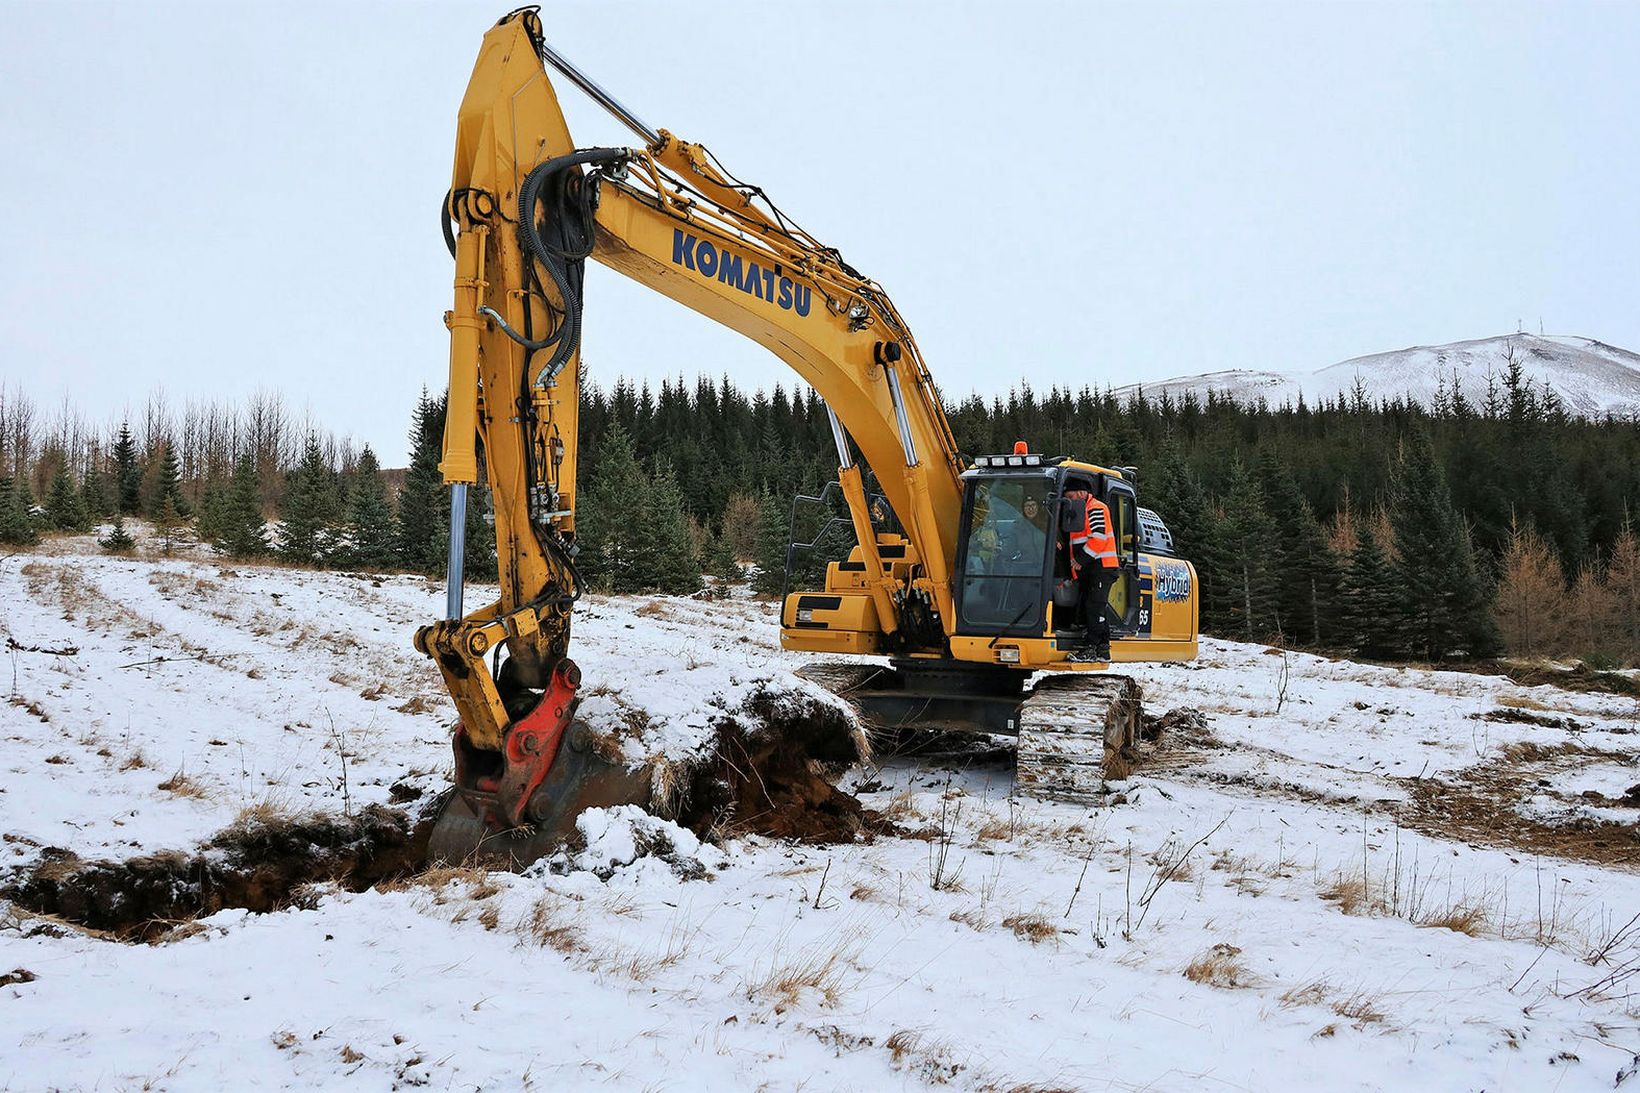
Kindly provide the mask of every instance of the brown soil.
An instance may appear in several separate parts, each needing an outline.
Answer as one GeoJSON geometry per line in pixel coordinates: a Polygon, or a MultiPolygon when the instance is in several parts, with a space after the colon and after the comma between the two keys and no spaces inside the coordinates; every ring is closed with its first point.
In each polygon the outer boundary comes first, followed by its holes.
{"type": "Polygon", "coordinates": [[[383,806],[371,806],[352,817],[321,815],[246,819],[220,832],[193,853],[164,852],[121,861],[85,860],[68,851],[48,848],[35,865],[8,878],[0,894],[20,907],[134,940],[155,939],[180,923],[234,907],[263,913],[290,905],[303,885],[336,882],[356,891],[418,869],[424,860],[428,824],[383,806]]]}
{"type": "Polygon", "coordinates": [[[885,819],[833,784],[846,768],[864,758],[865,746],[852,721],[834,705],[796,691],[759,690],[738,713],[726,716],[718,725],[718,745],[711,759],[689,770],[677,822],[700,833],[756,834],[811,843],[842,843],[870,837],[890,828],[885,819]]]}
{"type": "Polygon", "coordinates": [[[1401,823],[1430,835],[1532,854],[1545,854],[1602,865],[1640,869],[1640,823],[1623,824],[1590,819],[1567,825],[1545,824],[1522,815],[1513,806],[1536,788],[1533,783],[1547,774],[1592,758],[1628,760],[1630,756],[1569,743],[1554,748],[1528,743],[1509,747],[1497,758],[1457,772],[1454,780],[1412,778],[1401,780],[1412,800],[1398,809],[1401,823]]]}
{"type": "Polygon", "coordinates": [[[1622,673],[1594,670],[1582,664],[1569,668],[1509,662],[1474,662],[1436,665],[1440,670],[1467,671],[1477,674],[1502,675],[1521,686],[1551,685],[1566,690],[1589,693],[1604,693],[1640,696],[1640,683],[1622,673]]]}

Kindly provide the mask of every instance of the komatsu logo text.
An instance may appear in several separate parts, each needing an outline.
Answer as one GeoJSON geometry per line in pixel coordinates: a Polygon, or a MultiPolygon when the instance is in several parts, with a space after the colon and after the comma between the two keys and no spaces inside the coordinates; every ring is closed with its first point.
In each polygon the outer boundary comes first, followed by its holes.
{"type": "Polygon", "coordinates": [[[675,229],[672,262],[696,273],[703,278],[715,280],[805,317],[809,314],[812,302],[812,289],[778,273],[778,268],[766,269],[754,261],[749,261],[716,246],[710,240],[702,240],[679,229],[675,229]]]}

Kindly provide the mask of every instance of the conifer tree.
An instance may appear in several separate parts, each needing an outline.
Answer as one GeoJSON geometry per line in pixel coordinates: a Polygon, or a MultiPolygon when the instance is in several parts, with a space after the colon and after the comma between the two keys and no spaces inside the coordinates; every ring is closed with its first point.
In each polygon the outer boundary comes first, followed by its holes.
{"type": "Polygon", "coordinates": [[[396,540],[393,516],[381,477],[379,464],[373,451],[367,444],[360,455],[354,474],[348,509],[348,531],[350,540],[347,555],[348,564],[368,568],[375,568],[393,565],[396,553],[396,540]]]}
{"type": "Polygon", "coordinates": [[[0,477],[0,543],[11,545],[29,545],[37,541],[38,535],[29,512],[29,501],[21,485],[8,477],[0,477]]]}
{"type": "Polygon", "coordinates": [[[87,524],[86,516],[66,463],[60,461],[53,476],[47,499],[46,518],[50,527],[62,531],[74,531],[83,529],[87,524]]]}
{"type": "Polygon", "coordinates": [[[1233,468],[1221,526],[1222,544],[1229,558],[1225,574],[1227,585],[1224,599],[1226,632],[1251,641],[1274,634],[1279,629],[1276,608],[1277,528],[1265,510],[1262,491],[1253,477],[1239,461],[1233,468]]]}
{"type": "Polygon", "coordinates": [[[1559,561],[1532,525],[1511,522],[1511,534],[1503,556],[1494,612],[1504,646],[1509,652],[1528,656],[1563,651],[1567,637],[1566,580],[1559,561]]]}
{"type": "Polygon", "coordinates": [[[288,560],[300,563],[325,562],[334,544],[340,514],[334,475],[315,436],[310,435],[304,447],[303,461],[293,473],[285,497],[279,553],[288,560]]]}
{"type": "Polygon", "coordinates": [[[404,568],[429,573],[437,573],[442,569],[447,551],[447,496],[438,467],[441,456],[443,411],[424,390],[414,413],[410,440],[411,460],[399,494],[396,532],[398,561],[404,568]]]}
{"type": "Polygon", "coordinates": [[[269,553],[264,520],[260,507],[259,479],[253,454],[246,452],[236,461],[231,479],[220,501],[219,516],[215,518],[215,546],[222,552],[236,558],[255,558],[269,553]]]}
{"type": "Polygon", "coordinates": [[[125,529],[123,513],[115,513],[113,524],[108,534],[98,540],[104,552],[111,554],[128,554],[134,549],[135,541],[125,529]]]}
{"type": "Polygon", "coordinates": [[[1619,655],[1631,662],[1640,660],[1640,538],[1627,523],[1618,536],[1607,564],[1601,586],[1603,595],[1608,602],[1613,622],[1613,644],[1619,655]]]}
{"type": "Polygon", "coordinates": [[[190,514],[190,508],[181,490],[180,470],[173,446],[168,440],[162,440],[158,446],[158,450],[150,460],[150,465],[144,477],[143,490],[145,501],[145,510],[150,519],[157,522],[162,515],[167,501],[171,503],[173,516],[179,521],[190,514]]]}
{"type": "Polygon", "coordinates": [[[1434,661],[1459,652],[1472,656],[1491,655],[1498,643],[1488,593],[1475,561],[1467,528],[1451,502],[1446,481],[1426,433],[1415,433],[1404,445],[1392,479],[1390,514],[1408,627],[1408,647],[1411,654],[1434,661]]]}
{"type": "Polygon", "coordinates": [[[1363,656],[1382,659],[1402,655],[1405,631],[1402,621],[1402,608],[1395,570],[1379,545],[1371,523],[1363,521],[1356,531],[1356,545],[1345,570],[1341,591],[1338,635],[1345,645],[1363,656]]]}
{"type": "Polygon", "coordinates": [[[109,499],[107,478],[98,467],[96,459],[88,460],[80,485],[80,498],[82,507],[88,519],[100,519],[114,514],[116,506],[109,499]]]}
{"type": "Polygon", "coordinates": [[[647,485],[642,513],[638,518],[649,533],[649,547],[644,584],[667,594],[685,595],[701,588],[701,560],[694,547],[687,522],[684,498],[669,463],[661,462],[647,485]]]}
{"type": "Polygon", "coordinates": [[[221,537],[222,523],[230,489],[228,484],[220,482],[209,482],[204,487],[197,509],[195,521],[195,528],[200,540],[215,543],[221,537]]]}
{"type": "Polygon", "coordinates": [[[1275,530],[1274,553],[1278,567],[1274,585],[1279,630],[1287,637],[1319,646],[1329,637],[1339,577],[1338,562],[1329,548],[1325,534],[1287,466],[1268,450],[1260,463],[1265,502],[1275,530]]]}
{"type": "Polygon", "coordinates": [[[765,490],[760,496],[761,523],[756,560],[758,571],[753,581],[753,587],[756,592],[768,595],[779,595],[785,586],[790,536],[790,515],[787,506],[781,504],[770,490],[765,490]]]}
{"type": "Polygon", "coordinates": [[[183,523],[183,518],[176,508],[175,502],[169,493],[162,493],[159,511],[153,518],[154,528],[161,541],[163,554],[167,556],[171,555],[183,523]]]}
{"type": "Polygon", "coordinates": [[[622,426],[613,425],[600,440],[597,465],[576,506],[577,541],[582,550],[577,563],[585,579],[601,590],[618,593],[641,590],[650,565],[647,522],[650,515],[645,478],[634,454],[631,439],[622,426]]]}
{"type": "Polygon", "coordinates": [[[142,511],[141,496],[142,470],[139,464],[135,442],[127,423],[123,423],[114,446],[114,463],[116,504],[118,511],[126,515],[136,515],[142,511]]]}

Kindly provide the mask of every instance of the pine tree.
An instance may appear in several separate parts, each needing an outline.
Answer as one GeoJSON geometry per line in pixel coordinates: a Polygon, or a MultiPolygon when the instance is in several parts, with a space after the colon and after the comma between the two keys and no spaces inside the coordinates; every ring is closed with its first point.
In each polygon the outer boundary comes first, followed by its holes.
{"type": "Polygon", "coordinates": [[[111,554],[129,554],[134,548],[135,542],[125,528],[123,514],[116,512],[112,527],[106,536],[98,540],[104,552],[111,554]]]}
{"type": "Polygon", "coordinates": [[[1432,661],[1460,652],[1472,656],[1490,655],[1499,644],[1486,586],[1477,569],[1467,527],[1451,503],[1446,481],[1426,433],[1415,433],[1404,446],[1392,477],[1390,514],[1409,630],[1408,645],[1413,654],[1432,661]]]}
{"type": "Polygon", "coordinates": [[[171,505],[173,514],[179,521],[190,514],[190,508],[181,490],[180,470],[172,444],[166,440],[161,440],[142,481],[142,494],[145,510],[150,519],[158,522],[168,501],[171,505]]]}
{"type": "Polygon", "coordinates": [[[765,490],[759,500],[761,515],[756,561],[758,569],[753,581],[753,587],[756,592],[768,595],[779,595],[785,586],[790,538],[790,515],[788,509],[779,502],[771,491],[765,490]]]}
{"type": "Polygon", "coordinates": [[[142,511],[141,497],[142,473],[138,460],[135,442],[127,423],[123,422],[114,447],[115,480],[116,503],[118,511],[126,515],[136,515],[142,511]]]}
{"type": "Polygon", "coordinates": [[[11,545],[29,545],[37,542],[38,536],[29,512],[29,501],[21,485],[8,477],[0,477],[0,543],[11,545]]]}
{"type": "Polygon", "coordinates": [[[161,541],[163,554],[167,556],[171,555],[184,519],[177,510],[174,500],[169,493],[162,493],[159,511],[153,518],[154,528],[161,541]]]}
{"type": "Polygon", "coordinates": [[[1395,570],[1379,545],[1370,522],[1363,522],[1356,530],[1356,545],[1345,570],[1340,599],[1339,637],[1347,646],[1363,656],[1374,658],[1390,658],[1402,655],[1405,630],[1401,620],[1402,608],[1395,570]]]}
{"type": "Polygon", "coordinates": [[[82,530],[87,524],[86,516],[66,463],[60,461],[53,476],[46,505],[46,518],[49,526],[59,531],[71,531],[82,530]]]}
{"type": "Polygon", "coordinates": [[[88,519],[99,519],[114,515],[117,506],[109,498],[107,478],[98,467],[96,461],[93,459],[88,462],[80,483],[80,497],[82,506],[88,519]]]}
{"type": "Polygon", "coordinates": [[[334,476],[316,436],[310,435],[305,445],[302,463],[292,473],[284,504],[279,552],[286,560],[307,564],[326,561],[334,543],[340,515],[334,476]]]}
{"type": "Polygon", "coordinates": [[[393,515],[380,474],[379,464],[373,451],[367,444],[360,455],[354,474],[348,509],[348,525],[349,545],[346,554],[347,564],[367,568],[377,568],[392,565],[396,559],[396,540],[393,515]]]}
{"type": "Polygon", "coordinates": [[[214,543],[218,541],[222,534],[224,518],[231,486],[226,483],[216,481],[205,484],[201,495],[196,515],[195,528],[200,540],[214,543]]]}
{"type": "Polygon", "coordinates": [[[220,503],[219,515],[214,521],[216,529],[214,542],[219,551],[236,558],[252,558],[266,555],[269,551],[263,515],[260,509],[259,481],[254,457],[248,452],[238,458],[232,476],[220,503]]]}
{"type": "Polygon", "coordinates": [[[414,413],[410,439],[411,461],[399,493],[396,532],[398,563],[407,569],[435,574],[442,570],[447,552],[447,525],[448,500],[438,465],[441,457],[443,409],[424,391],[414,413]]]}
{"type": "Polygon", "coordinates": [[[661,463],[647,485],[643,520],[650,534],[650,548],[643,584],[669,594],[685,596],[701,588],[701,563],[689,531],[684,497],[669,464],[661,463]]]}
{"type": "Polygon", "coordinates": [[[601,590],[620,593],[642,589],[649,565],[648,529],[644,526],[649,517],[649,489],[633,451],[632,443],[623,426],[612,425],[599,441],[597,465],[586,488],[581,492],[576,513],[577,541],[582,550],[577,563],[585,579],[601,590]]]}
{"type": "Polygon", "coordinates": [[[1224,601],[1228,613],[1225,620],[1227,632],[1249,640],[1256,640],[1276,633],[1279,629],[1276,606],[1277,556],[1277,528],[1265,510],[1262,491],[1253,477],[1239,461],[1232,469],[1229,491],[1225,499],[1221,528],[1222,542],[1229,559],[1225,574],[1228,584],[1224,601]]]}
{"type": "Polygon", "coordinates": [[[1320,524],[1286,465],[1270,451],[1266,452],[1260,467],[1265,500],[1276,534],[1273,545],[1278,564],[1275,594],[1279,630],[1289,638],[1321,646],[1329,637],[1340,572],[1320,524]]]}

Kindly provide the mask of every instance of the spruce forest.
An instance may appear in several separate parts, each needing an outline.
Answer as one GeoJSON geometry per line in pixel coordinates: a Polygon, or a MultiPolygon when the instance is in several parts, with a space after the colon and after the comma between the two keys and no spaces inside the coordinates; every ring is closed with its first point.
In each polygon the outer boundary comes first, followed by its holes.
{"type": "MultiPolygon", "coordinates": [[[[1432,406],[1354,396],[1316,405],[1248,405],[1215,397],[1174,399],[1023,387],[990,401],[974,396],[947,406],[953,431],[964,455],[1006,452],[1021,438],[1035,451],[1139,469],[1140,503],[1161,513],[1201,579],[1203,632],[1395,660],[1575,655],[1594,668],[1640,661],[1640,421],[1576,419],[1513,368],[1477,403],[1443,389],[1432,406]]],[[[104,550],[134,550],[125,517],[147,519],[161,550],[193,538],[232,558],[270,557],[310,566],[443,572],[449,504],[438,473],[443,402],[424,394],[410,414],[408,467],[384,473],[378,457],[295,417],[277,396],[260,395],[245,406],[191,404],[174,413],[159,399],[103,434],[64,405],[49,421],[23,393],[0,391],[0,542],[23,543],[53,532],[104,529],[104,550]]],[[[736,577],[751,562],[755,588],[771,594],[812,581],[853,542],[834,533],[809,550],[787,551],[789,538],[812,539],[836,508],[792,504],[794,495],[818,495],[836,470],[825,406],[812,391],[745,394],[725,379],[583,387],[578,566],[598,590],[693,593],[706,573],[736,577]]],[[[484,491],[474,490],[468,513],[468,573],[481,579],[496,572],[484,491]]]]}

